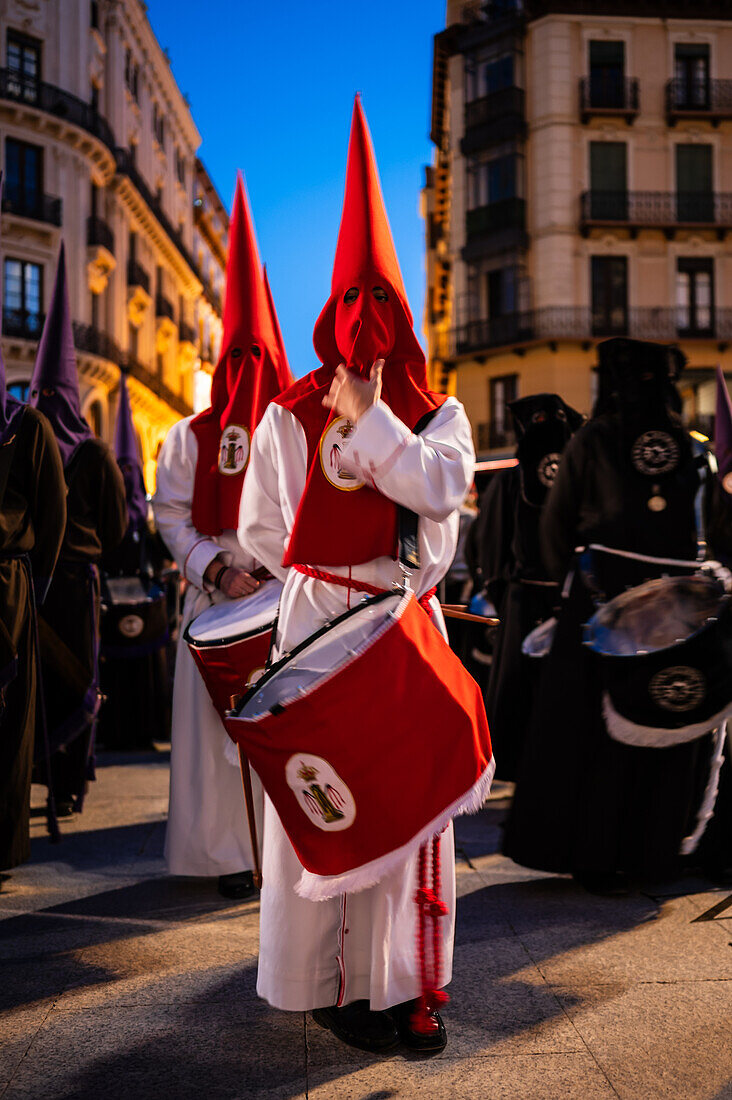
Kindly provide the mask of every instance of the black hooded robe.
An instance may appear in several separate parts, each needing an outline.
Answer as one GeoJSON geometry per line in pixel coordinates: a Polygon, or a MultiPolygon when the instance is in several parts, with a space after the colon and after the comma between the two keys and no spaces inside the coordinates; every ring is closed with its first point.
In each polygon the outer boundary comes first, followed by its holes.
{"type": "MultiPolygon", "coordinates": [[[[582,644],[582,626],[594,612],[593,594],[579,570],[575,571],[561,609],[553,646],[547,657],[520,767],[515,797],[506,828],[503,852],[525,866],[561,873],[628,873],[653,877],[672,872],[678,866],[681,841],[694,830],[699,802],[699,776],[708,771],[712,735],[665,749],[628,746],[609,738],[601,712],[602,690],[596,656],[582,644]]],[[[649,484],[629,474],[623,453],[623,423],[618,413],[608,412],[595,417],[569,442],[542,517],[541,532],[543,553],[550,574],[561,584],[571,566],[575,546],[593,543],[652,556],[692,561],[696,558],[697,538],[694,505],[700,477],[698,464],[687,443],[674,470],[654,479],[666,506],[658,512],[648,508],[649,484]]],[[[644,563],[609,557],[604,562],[602,582],[606,598],[668,570],[644,563]]]]}
{"type": "Polygon", "coordinates": [[[64,471],[68,489],[66,529],[56,571],[40,617],[44,693],[52,753],[51,776],[57,803],[72,802],[81,809],[87,778],[93,777],[92,742],[99,701],[98,678],[100,591],[98,565],[104,555],[119,546],[127,526],[127,509],[123,478],[111,449],[98,438],[87,439],[79,446],[64,471]]]}
{"type": "Polygon", "coordinates": [[[2,682],[0,688],[0,870],[9,869],[27,860],[30,854],[29,825],[30,790],[36,718],[37,675],[33,603],[29,559],[39,599],[52,574],[63,537],[66,514],[66,491],[61,460],[52,428],[44,416],[32,408],[25,408],[19,418],[14,438],[0,447],[0,484],[8,476],[0,510],[0,658],[2,682]]]}

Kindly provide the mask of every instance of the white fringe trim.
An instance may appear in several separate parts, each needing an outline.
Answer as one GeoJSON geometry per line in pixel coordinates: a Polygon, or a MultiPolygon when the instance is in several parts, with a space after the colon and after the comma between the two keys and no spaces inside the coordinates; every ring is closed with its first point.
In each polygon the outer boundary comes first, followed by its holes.
{"type": "Polygon", "coordinates": [[[304,869],[296,887],[297,894],[302,898],[313,901],[324,901],[346,893],[355,893],[373,886],[415,854],[424,843],[440,833],[454,817],[479,811],[489,793],[495,770],[495,760],[493,756],[483,773],[469,791],[454,802],[406,843],[396,850],[342,874],[330,876],[320,876],[304,869]]]}
{"type": "Polygon", "coordinates": [[[708,823],[713,816],[718,794],[720,774],[724,759],[724,748],[727,731],[727,723],[723,722],[715,732],[715,748],[710,767],[710,771],[702,802],[697,813],[697,823],[693,833],[682,841],[680,855],[690,855],[695,851],[704,833],[708,823]]]}
{"type": "Polygon", "coordinates": [[[603,715],[608,732],[613,739],[631,745],[642,747],[668,747],[688,742],[712,731],[732,715],[732,701],[719,712],[703,722],[678,728],[648,727],[634,723],[617,713],[612,704],[609,695],[605,691],[602,703],[603,715]]]}

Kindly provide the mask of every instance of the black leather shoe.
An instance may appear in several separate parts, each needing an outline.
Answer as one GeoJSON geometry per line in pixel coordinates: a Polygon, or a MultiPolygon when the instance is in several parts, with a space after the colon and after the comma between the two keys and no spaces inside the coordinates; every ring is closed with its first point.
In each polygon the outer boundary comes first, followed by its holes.
{"type": "Polygon", "coordinates": [[[394,1023],[387,1012],[371,1011],[367,1000],[358,1000],[342,1007],[335,1006],[312,1010],[312,1017],[320,1026],[329,1030],[343,1042],[353,1047],[370,1052],[384,1052],[394,1049],[399,1043],[399,1036],[394,1023]]]}
{"type": "Polygon", "coordinates": [[[388,1010],[395,1024],[400,1041],[407,1049],[424,1054],[436,1054],[445,1049],[447,1042],[446,1029],[440,1013],[435,1010],[430,1013],[430,1017],[435,1025],[434,1030],[425,1034],[415,1030],[412,1024],[412,1017],[417,1007],[417,1000],[411,1000],[394,1006],[388,1010]]]}
{"type": "Polygon", "coordinates": [[[255,891],[252,871],[247,871],[236,873],[218,876],[218,890],[219,894],[226,898],[239,900],[244,899],[252,895],[255,891]]]}

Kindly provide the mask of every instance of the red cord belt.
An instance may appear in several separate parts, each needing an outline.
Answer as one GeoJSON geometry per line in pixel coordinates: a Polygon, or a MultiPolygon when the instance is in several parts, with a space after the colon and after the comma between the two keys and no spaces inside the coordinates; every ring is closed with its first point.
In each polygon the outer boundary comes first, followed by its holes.
{"type": "MultiPolygon", "coordinates": [[[[294,564],[293,569],[306,576],[347,589],[371,595],[381,595],[389,590],[354,578],[338,575],[305,564],[294,564]]],[[[417,598],[419,603],[431,619],[433,613],[429,602],[436,593],[436,587],[433,587],[417,598]]]]}

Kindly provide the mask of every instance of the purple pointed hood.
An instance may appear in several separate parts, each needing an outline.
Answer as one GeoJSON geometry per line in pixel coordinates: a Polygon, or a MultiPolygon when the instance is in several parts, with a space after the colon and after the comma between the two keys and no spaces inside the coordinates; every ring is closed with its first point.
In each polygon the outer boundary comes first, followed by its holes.
{"type": "MultiPolygon", "coordinates": [[[[12,435],[17,428],[16,419],[22,411],[23,405],[7,393],[5,366],[0,345],[0,445],[6,442],[12,435]]],[[[2,197],[2,172],[0,172],[0,202],[2,197]]],[[[0,298],[0,308],[2,303],[0,298]]]]}
{"type": "Polygon", "coordinates": [[[114,442],[115,452],[125,483],[130,529],[138,529],[146,524],[148,510],[143,475],[132,417],[125,375],[121,373],[114,442]]]}
{"type": "Polygon", "coordinates": [[[30,388],[29,403],[47,416],[55,433],[65,469],[82,441],[93,437],[93,433],[81,414],[76,360],[69,304],[64,245],[62,241],[59,254],[55,280],[50,302],[37,352],[30,388]]]}
{"type": "Polygon", "coordinates": [[[719,476],[723,486],[728,493],[732,494],[732,401],[727,387],[722,369],[718,365],[717,372],[716,413],[715,420],[715,450],[719,476]]]}

